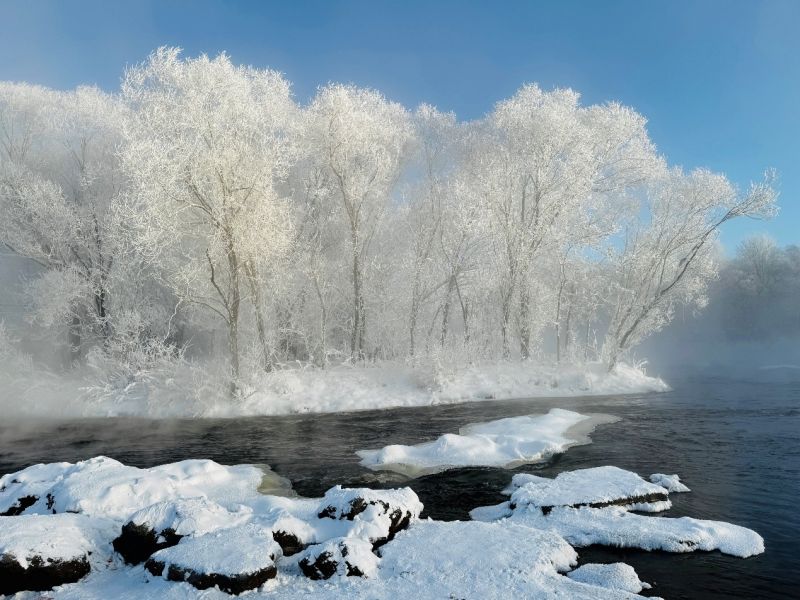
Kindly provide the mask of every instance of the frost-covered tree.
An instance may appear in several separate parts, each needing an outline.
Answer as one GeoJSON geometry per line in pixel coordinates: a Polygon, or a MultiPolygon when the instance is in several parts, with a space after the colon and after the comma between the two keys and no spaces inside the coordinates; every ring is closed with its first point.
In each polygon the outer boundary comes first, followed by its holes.
{"type": "Polygon", "coordinates": [[[307,142],[318,167],[322,168],[330,188],[330,200],[336,203],[345,228],[347,240],[347,252],[352,290],[352,314],[350,326],[350,350],[352,358],[363,358],[366,350],[366,277],[373,254],[373,242],[385,212],[390,206],[391,194],[400,172],[405,150],[413,134],[410,115],[401,105],[388,101],[378,92],[347,85],[332,84],[320,89],[309,108],[310,125],[307,131],[307,142]]]}
{"type": "Polygon", "coordinates": [[[773,175],[769,172],[763,182],[753,184],[743,194],[722,175],[699,169],[687,174],[676,167],[650,183],[637,216],[630,219],[623,232],[620,248],[615,251],[613,261],[615,290],[612,303],[612,314],[603,349],[604,357],[610,369],[614,367],[622,354],[650,334],[662,328],[671,318],[678,305],[701,307],[705,305],[708,283],[716,276],[717,266],[714,260],[714,247],[720,227],[727,222],[740,217],[767,218],[775,214],[776,193],[771,185],[773,175]]]}
{"type": "Polygon", "coordinates": [[[79,350],[82,336],[90,334],[106,341],[111,333],[110,300],[112,272],[119,257],[119,226],[114,210],[123,183],[115,151],[120,140],[122,109],[117,100],[95,88],[79,88],[73,92],[56,92],[22,84],[0,84],[0,240],[13,251],[34,260],[43,267],[42,276],[31,284],[37,320],[44,325],[61,325],[70,320],[73,351],[79,350]]]}
{"type": "MultiPolygon", "coordinates": [[[[129,70],[123,83],[123,97],[130,110],[122,152],[123,164],[131,183],[126,215],[138,252],[157,267],[180,302],[200,307],[219,317],[226,326],[233,393],[237,391],[240,378],[240,322],[247,303],[252,308],[264,363],[270,360],[262,298],[265,268],[275,265],[291,239],[287,200],[279,193],[277,182],[285,176],[295,154],[294,130],[297,110],[291,96],[289,83],[277,72],[234,66],[225,54],[212,58],[181,59],[177,49],[161,48],[147,62],[129,70]]],[[[279,278],[274,276],[270,283],[277,286],[279,278]]]]}
{"type": "Polygon", "coordinates": [[[414,357],[417,351],[417,334],[424,306],[432,300],[444,284],[441,275],[434,267],[439,243],[443,234],[445,206],[448,197],[447,178],[452,168],[454,147],[458,142],[459,131],[455,114],[441,112],[429,105],[423,104],[414,113],[415,137],[415,167],[421,174],[419,180],[415,180],[408,193],[409,199],[404,209],[404,234],[407,238],[409,253],[406,266],[410,283],[410,293],[408,323],[409,354],[414,357]]]}
{"type": "Polygon", "coordinates": [[[566,237],[584,235],[582,229],[594,220],[592,214],[602,209],[598,199],[617,193],[622,195],[627,187],[643,180],[651,170],[659,166],[645,128],[645,120],[633,111],[616,104],[585,108],[580,106],[578,94],[571,90],[559,89],[546,93],[533,84],[524,87],[510,99],[500,102],[486,120],[485,143],[474,148],[473,165],[493,230],[498,267],[501,271],[500,298],[504,354],[508,354],[512,322],[517,321],[519,332],[520,355],[524,358],[530,356],[534,317],[542,320],[542,315],[534,315],[531,301],[532,273],[537,259],[543,251],[560,247],[566,237]]]}

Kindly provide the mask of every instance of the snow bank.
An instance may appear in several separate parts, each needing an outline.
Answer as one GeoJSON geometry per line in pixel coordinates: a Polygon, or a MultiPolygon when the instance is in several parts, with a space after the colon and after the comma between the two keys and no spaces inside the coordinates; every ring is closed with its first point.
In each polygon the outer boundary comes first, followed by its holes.
{"type": "Polygon", "coordinates": [[[41,376],[22,381],[17,376],[13,389],[4,390],[5,382],[0,381],[0,396],[25,399],[3,407],[7,416],[82,417],[127,416],[178,417],[223,417],[354,411],[502,399],[579,396],[661,392],[670,389],[662,380],[648,376],[637,368],[621,364],[610,374],[601,364],[567,365],[540,364],[529,362],[500,362],[468,366],[432,366],[413,368],[405,364],[384,363],[363,367],[336,366],[324,370],[316,368],[287,368],[268,373],[254,373],[251,380],[243,382],[243,399],[231,403],[225,396],[225,386],[202,381],[204,377],[212,378],[198,366],[191,371],[191,376],[181,373],[179,386],[176,378],[165,376],[119,389],[98,389],[87,372],[82,386],[80,373],[46,378],[49,383],[44,390],[41,376]]]}
{"type": "Polygon", "coordinates": [[[555,397],[622,394],[629,393],[664,392],[671,388],[660,379],[647,376],[643,371],[635,367],[621,363],[610,374],[602,363],[591,363],[580,365],[548,365],[532,363],[501,362],[464,368],[453,368],[449,372],[441,371],[437,376],[439,394],[442,399],[458,400],[468,398],[507,399],[533,397],[555,397]]]}
{"type": "Polygon", "coordinates": [[[603,415],[589,416],[561,409],[552,409],[546,415],[512,417],[484,423],[469,425],[461,429],[460,434],[444,434],[434,441],[411,446],[401,445],[390,445],[378,450],[360,450],[355,453],[362,458],[360,464],[374,470],[389,470],[412,476],[442,471],[451,468],[474,466],[514,467],[521,464],[539,462],[576,444],[589,442],[587,435],[598,424],[616,421],[614,417],[603,415]]]}
{"type": "Polygon", "coordinates": [[[634,473],[607,466],[561,473],[552,479],[526,474],[514,475],[510,487],[503,491],[511,496],[509,501],[495,506],[475,508],[470,514],[474,520],[492,522],[517,522],[538,529],[557,533],[573,545],[582,547],[594,544],[673,552],[710,551],[716,550],[739,557],[746,557],[765,552],[763,538],[752,530],[725,522],[689,518],[670,518],[633,514],[631,510],[654,512],[668,509],[671,505],[665,496],[671,491],[683,491],[678,477],[656,474],[653,479],[664,482],[668,487],[646,481],[634,473]]]}

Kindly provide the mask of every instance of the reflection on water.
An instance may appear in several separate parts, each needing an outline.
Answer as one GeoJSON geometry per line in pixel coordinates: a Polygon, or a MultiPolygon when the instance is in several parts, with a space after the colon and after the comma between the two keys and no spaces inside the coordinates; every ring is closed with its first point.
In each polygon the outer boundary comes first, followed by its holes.
{"type": "Polygon", "coordinates": [[[622,418],[620,422],[599,427],[592,435],[593,445],[572,448],[546,465],[529,465],[517,468],[552,477],[563,470],[611,464],[646,475],[656,472],[678,473],[693,492],[672,496],[674,506],[666,515],[726,520],[755,529],[766,538],[766,554],[745,560],[714,553],[677,555],[597,548],[580,549],[581,561],[626,561],[636,568],[642,579],[657,584],[652,593],[667,598],[795,598],[800,585],[797,557],[800,552],[800,518],[795,504],[800,496],[800,383],[745,383],[716,378],[679,382],[672,393],[652,396],[486,402],[458,405],[345,414],[193,421],[158,421],[119,419],[53,423],[0,423],[0,473],[12,472],[35,462],[76,461],[101,454],[141,467],[190,458],[210,458],[225,464],[263,463],[290,480],[297,494],[317,497],[334,484],[386,487],[404,483],[414,488],[425,505],[427,515],[440,519],[466,519],[469,508],[503,501],[499,491],[510,481],[511,471],[485,468],[461,469],[408,480],[397,474],[370,471],[358,465],[357,449],[424,442],[467,424],[511,416],[545,412],[554,406],[585,412],[608,413],[622,418]]]}

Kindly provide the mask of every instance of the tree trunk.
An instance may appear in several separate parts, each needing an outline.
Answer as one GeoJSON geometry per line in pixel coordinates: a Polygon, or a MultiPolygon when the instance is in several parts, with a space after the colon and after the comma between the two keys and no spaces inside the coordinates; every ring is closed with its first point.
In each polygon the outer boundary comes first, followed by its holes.
{"type": "Polygon", "coordinates": [[[365,319],[364,314],[364,305],[362,285],[362,268],[359,253],[357,249],[357,242],[354,234],[353,245],[353,260],[352,269],[353,291],[353,321],[351,335],[351,358],[355,360],[363,358],[363,348],[365,319]]]}
{"type": "Polygon", "coordinates": [[[253,298],[253,304],[256,321],[256,327],[261,349],[262,368],[267,372],[272,371],[272,363],[271,352],[267,341],[265,324],[263,316],[263,302],[260,288],[258,284],[257,270],[255,266],[249,261],[245,263],[245,270],[253,298]]]}
{"type": "Polygon", "coordinates": [[[524,284],[520,292],[519,309],[520,331],[520,352],[523,360],[530,358],[530,340],[531,336],[530,323],[530,293],[524,284]]]}
{"type": "Polygon", "coordinates": [[[232,398],[238,395],[240,388],[240,367],[239,346],[238,327],[241,299],[239,276],[239,261],[231,239],[227,239],[227,253],[230,275],[230,290],[231,296],[228,308],[228,336],[231,365],[231,382],[230,393],[232,398]]]}
{"type": "Polygon", "coordinates": [[[507,359],[510,355],[509,333],[510,327],[511,305],[512,294],[511,292],[504,294],[502,300],[502,319],[501,323],[502,345],[502,356],[507,359]]]}
{"type": "Polygon", "coordinates": [[[414,358],[416,349],[415,336],[419,310],[419,298],[420,292],[419,273],[419,269],[415,269],[414,283],[412,289],[412,295],[410,312],[409,317],[409,352],[412,359],[414,358]]]}
{"type": "Polygon", "coordinates": [[[81,320],[79,316],[75,315],[68,329],[68,340],[70,352],[69,362],[71,366],[75,366],[80,361],[82,339],[81,332],[81,320]]]}
{"type": "Polygon", "coordinates": [[[440,338],[440,344],[443,349],[445,345],[448,332],[449,320],[449,315],[450,311],[452,294],[454,286],[455,279],[452,275],[448,281],[443,309],[441,333],[440,338]]]}

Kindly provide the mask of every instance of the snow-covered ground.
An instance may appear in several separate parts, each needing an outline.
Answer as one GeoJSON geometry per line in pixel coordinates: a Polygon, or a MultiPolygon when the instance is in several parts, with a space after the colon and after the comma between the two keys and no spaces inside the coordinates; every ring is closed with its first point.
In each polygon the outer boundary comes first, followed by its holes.
{"type": "Polygon", "coordinates": [[[243,398],[233,402],[227,399],[222,379],[197,365],[172,374],[164,373],[144,381],[96,382],[77,372],[57,376],[19,367],[0,373],[0,397],[15,398],[15,402],[2,405],[6,416],[80,417],[85,416],[220,417],[336,412],[534,397],[562,397],[659,392],[670,389],[664,381],[648,376],[640,369],[622,363],[610,374],[602,364],[566,365],[540,364],[532,362],[499,362],[470,366],[431,366],[414,368],[405,364],[383,363],[364,367],[338,366],[325,369],[302,367],[281,369],[271,373],[255,375],[244,385],[243,398]]]}
{"type": "MultiPolygon", "coordinates": [[[[576,471],[551,479],[527,475],[515,476],[508,490],[512,501],[482,512],[484,520],[441,522],[419,519],[422,505],[411,488],[384,490],[332,488],[322,498],[312,499],[261,494],[259,470],[247,465],[227,467],[202,459],[139,470],[102,456],[85,462],[38,465],[0,478],[0,511],[12,516],[0,516],[0,594],[43,581],[28,576],[30,569],[49,569],[64,582],[46,596],[68,600],[222,598],[252,589],[251,598],[382,599],[503,598],[518,597],[589,599],[630,599],[647,586],[627,564],[585,565],[577,569],[576,546],[594,543],[664,549],[677,552],[718,549],[741,557],[763,552],[763,540],[754,532],[728,523],[640,516],[629,512],[624,500],[668,495],[669,489],[613,467],[576,471]],[[618,502],[605,508],[573,507],[572,503],[618,502]]],[[[38,598],[40,594],[22,591],[19,600],[38,598]]],[[[671,488],[680,480],[668,477],[671,488]]]]}
{"type": "Polygon", "coordinates": [[[542,461],[575,445],[589,442],[588,435],[597,424],[613,422],[617,419],[608,415],[585,415],[562,409],[551,409],[546,415],[513,417],[462,427],[459,434],[445,434],[433,441],[410,446],[402,445],[390,445],[378,450],[358,450],[362,465],[375,470],[390,470],[413,477],[457,467],[478,466],[510,467],[542,461]]]}

